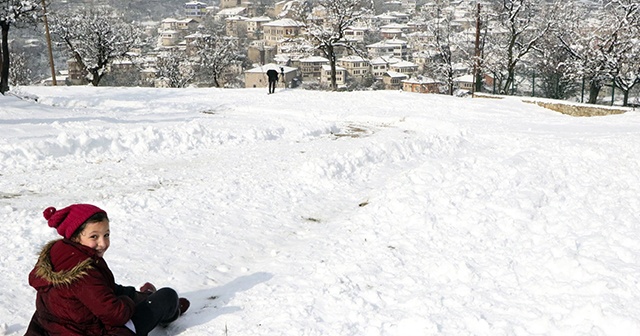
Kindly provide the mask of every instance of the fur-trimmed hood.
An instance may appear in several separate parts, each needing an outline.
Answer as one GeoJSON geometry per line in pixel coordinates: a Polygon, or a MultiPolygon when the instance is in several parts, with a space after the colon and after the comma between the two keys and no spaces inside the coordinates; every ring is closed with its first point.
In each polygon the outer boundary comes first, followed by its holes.
{"type": "Polygon", "coordinates": [[[134,336],[130,329],[124,326],[131,318],[135,311],[135,301],[125,293],[123,287],[116,284],[113,275],[104,259],[93,249],[66,239],[61,239],[46,244],[42,250],[35,266],[29,275],[29,284],[37,290],[36,299],[36,309],[26,335],[43,335],[42,330],[51,335],[73,335],[77,336],[100,335],[121,335],[134,336]]]}
{"type": "Polygon", "coordinates": [[[36,289],[52,286],[67,286],[87,275],[87,272],[94,268],[94,264],[96,259],[95,251],[66,239],[59,239],[47,243],[40,252],[38,260],[34,268],[31,272],[29,278],[30,285],[36,289]]]}

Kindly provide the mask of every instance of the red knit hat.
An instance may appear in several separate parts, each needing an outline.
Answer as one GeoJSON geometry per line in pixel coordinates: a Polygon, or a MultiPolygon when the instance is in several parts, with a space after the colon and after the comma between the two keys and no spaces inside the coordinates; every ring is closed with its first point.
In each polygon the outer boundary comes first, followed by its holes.
{"type": "Polygon", "coordinates": [[[87,204],[74,204],[60,210],[57,210],[53,207],[48,207],[43,213],[45,219],[47,220],[50,227],[56,228],[58,233],[65,238],[70,239],[74,232],[88,219],[95,214],[101,212],[106,215],[105,211],[93,205],[87,204]]]}

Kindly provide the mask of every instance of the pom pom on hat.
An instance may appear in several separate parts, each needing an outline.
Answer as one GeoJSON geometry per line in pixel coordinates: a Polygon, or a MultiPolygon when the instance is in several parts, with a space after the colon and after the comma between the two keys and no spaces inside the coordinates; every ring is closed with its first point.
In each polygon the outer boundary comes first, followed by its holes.
{"type": "Polygon", "coordinates": [[[105,211],[91,204],[74,204],[59,210],[53,207],[46,208],[43,212],[43,216],[47,220],[50,227],[55,228],[60,235],[68,239],[70,239],[74,232],[85,222],[92,216],[98,213],[103,213],[106,215],[105,211]]]}

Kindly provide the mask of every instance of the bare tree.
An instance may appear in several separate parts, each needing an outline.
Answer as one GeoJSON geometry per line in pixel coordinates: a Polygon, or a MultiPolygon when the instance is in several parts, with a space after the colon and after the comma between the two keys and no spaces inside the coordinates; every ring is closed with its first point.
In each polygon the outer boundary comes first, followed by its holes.
{"type": "Polygon", "coordinates": [[[614,88],[619,88],[623,93],[623,106],[627,106],[630,92],[636,85],[640,84],[640,4],[636,1],[626,1],[618,0],[613,2],[609,5],[614,7],[612,10],[615,16],[626,23],[620,33],[620,38],[623,42],[620,52],[616,58],[617,64],[617,70],[613,80],[614,88]]]}
{"type": "Polygon", "coordinates": [[[459,61],[472,59],[473,55],[469,51],[469,41],[462,32],[457,32],[454,25],[454,12],[447,2],[438,1],[432,6],[421,12],[423,17],[427,23],[426,27],[427,31],[432,38],[430,43],[426,46],[428,54],[431,59],[427,67],[430,75],[446,83],[448,95],[452,95],[454,91],[455,63],[459,61]]]}
{"type": "Polygon", "coordinates": [[[32,75],[32,70],[27,64],[27,57],[25,53],[21,51],[11,51],[11,71],[9,75],[9,81],[11,85],[26,85],[30,84],[32,75]]]}
{"type": "Polygon", "coordinates": [[[0,0],[0,25],[2,37],[0,52],[2,59],[0,63],[0,93],[3,94],[9,90],[9,72],[10,66],[9,37],[9,31],[12,26],[29,25],[35,25],[38,17],[39,6],[35,1],[19,0],[0,0]]]}
{"type": "Polygon", "coordinates": [[[107,71],[112,62],[116,59],[126,57],[129,51],[139,43],[141,31],[138,27],[123,20],[121,15],[112,10],[104,8],[98,8],[87,11],[76,11],[62,15],[58,14],[53,18],[52,33],[60,39],[66,46],[71,55],[76,61],[88,74],[88,79],[94,86],[98,86],[100,81],[107,71]]]}
{"type": "Polygon", "coordinates": [[[558,99],[567,99],[575,96],[578,91],[581,79],[576,77],[570,62],[571,58],[570,54],[562,45],[558,37],[563,31],[570,28],[570,26],[576,18],[576,8],[573,1],[568,1],[558,6],[558,15],[550,33],[542,37],[536,49],[529,55],[528,60],[531,64],[537,86],[541,88],[541,93],[543,97],[558,99]]]}
{"type": "Polygon", "coordinates": [[[232,37],[224,36],[224,26],[217,24],[212,24],[205,31],[206,33],[195,39],[193,43],[189,48],[193,48],[195,56],[194,61],[200,77],[204,79],[211,79],[216,87],[221,87],[221,80],[229,71],[230,67],[236,64],[243,58],[243,54],[240,50],[239,45],[239,39],[232,37]]]}
{"type": "Polygon", "coordinates": [[[487,36],[487,40],[484,49],[485,57],[483,65],[486,69],[495,74],[500,86],[500,92],[508,94],[511,90],[515,80],[515,70],[524,57],[537,47],[542,38],[548,33],[555,21],[553,17],[555,12],[554,7],[543,1],[531,0],[500,0],[493,8],[493,27],[488,28],[492,30],[487,36]]]}
{"type": "Polygon", "coordinates": [[[166,82],[169,87],[176,88],[183,88],[190,84],[193,81],[195,74],[193,63],[188,58],[184,52],[172,49],[162,52],[158,57],[156,63],[157,71],[156,75],[158,79],[166,82]]]}
{"type": "Polygon", "coordinates": [[[337,90],[336,75],[336,61],[339,55],[337,53],[339,49],[344,48],[358,54],[362,52],[345,39],[345,31],[350,27],[355,25],[360,19],[373,13],[374,7],[372,0],[343,0],[339,1],[329,0],[318,0],[315,7],[312,12],[306,12],[303,21],[305,23],[307,35],[311,42],[329,61],[331,69],[331,86],[332,90],[337,90]],[[315,16],[313,12],[321,14],[315,16]]]}
{"type": "Polygon", "coordinates": [[[632,61],[630,70],[633,71],[633,64],[637,65],[637,57],[627,58],[630,53],[637,49],[638,38],[639,8],[636,0],[612,0],[594,15],[587,8],[577,7],[575,19],[570,21],[571,25],[567,27],[558,35],[563,46],[572,56],[572,66],[577,77],[582,78],[589,86],[589,94],[588,103],[595,104],[602,86],[608,82],[613,81],[616,76],[627,77],[626,67],[624,63],[628,60],[632,61]]]}

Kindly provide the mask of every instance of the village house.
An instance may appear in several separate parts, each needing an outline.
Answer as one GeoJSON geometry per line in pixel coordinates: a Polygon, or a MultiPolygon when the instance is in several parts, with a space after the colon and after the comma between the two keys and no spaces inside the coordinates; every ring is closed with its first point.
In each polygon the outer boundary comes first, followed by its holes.
{"type": "Polygon", "coordinates": [[[246,15],[246,8],[244,7],[235,7],[231,8],[228,8],[222,9],[215,14],[214,15],[214,19],[218,21],[222,21],[228,18],[246,15]]]}
{"type": "Polygon", "coordinates": [[[400,23],[400,19],[395,16],[385,13],[386,14],[381,14],[376,16],[373,18],[376,24],[377,23],[379,27],[380,26],[387,25],[393,23],[400,23]]]}
{"type": "Polygon", "coordinates": [[[323,57],[317,56],[311,56],[309,57],[303,58],[298,61],[302,79],[303,82],[320,82],[322,74],[322,65],[329,65],[329,60],[323,57]]]}
{"type": "Polygon", "coordinates": [[[372,58],[379,57],[391,57],[391,56],[407,60],[410,58],[410,50],[406,41],[399,39],[391,39],[389,40],[384,40],[376,43],[370,44],[366,46],[368,55],[372,58]]]}
{"type": "Polygon", "coordinates": [[[385,57],[377,57],[369,61],[370,66],[372,75],[377,79],[381,80],[384,73],[390,70],[390,65],[400,62],[404,60],[397,58],[393,57],[389,57],[383,56],[385,57]]]}
{"type": "Polygon", "coordinates": [[[281,19],[262,24],[263,30],[264,38],[266,45],[275,46],[279,44],[282,40],[291,39],[297,37],[301,34],[304,24],[298,21],[291,19],[281,19]]]}
{"type": "Polygon", "coordinates": [[[410,78],[402,81],[402,90],[407,92],[424,93],[441,93],[440,87],[444,84],[443,83],[434,79],[430,78],[422,77],[416,78],[410,78]]]}
{"type": "Polygon", "coordinates": [[[166,18],[161,21],[159,31],[160,32],[167,30],[176,30],[177,28],[177,22],[178,20],[174,18],[166,18]]]}
{"type": "Polygon", "coordinates": [[[405,34],[409,32],[409,26],[406,24],[394,23],[384,25],[380,27],[380,33],[383,39],[398,39],[402,38],[405,34]]]}
{"type": "Polygon", "coordinates": [[[362,27],[352,27],[354,26],[347,28],[344,32],[344,39],[350,42],[363,42],[366,33],[369,29],[370,28],[362,27]]]}
{"type": "Polygon", "coordinates": [[[175,47],[181,42],[185,35],[196,31],[199,24],[197,20],[188,18],[179,20],[172,18],[167,18],[162,20],[159,29],[159,45],[163,47],[175,47]]]}
{"type": "Polygon", "coordinates": [[[415,63],[407,61],[401,60],[402,61],[390,64],[389,65],[389,70],[405,74],[410,77],[411,76],[418,71],[418,65],[415,63]]]}
{"type": "Polygon", "coordinates": [[[244,38],[247,34],[247,22],[248,18],[243,16],[232,16],[234,17],[229,17],[225,19],[225,30],[226,36],[240,38],[244,38]]]}
{"type": "Polygon", "coordinates": [[[345,69],[349,77],[358,80],[362,80],[370,71],[369,62],[360,56],[351,55],[349,56],[342,57],[337,60],[336,64],[345,69]]]}
{"type": "Polygon", "coordinates": [[[165,30],[160,33],[160,45],[164,47],[171,47],[176,46],[181,39],[181,33],[175,30],[165,30]]]}
{"type": "Polygon", "coordinates": [[[277,87],[287,87],[291,87],[293,83],[297,82],[298,74],[298,69],[291,67],[271,63],[259,66],[244,71],[245,79],[245,88],[266,88],[268,85],[268,79],[266,72],[271,69],[276,70],[279,74],[277,87]],[[282,78],[282,74],[284,74],[284,78],[282,78]]]}
{"type": "Polygon", "coordinates": [[[383,74],[383,76],[382,81],[386,90],[397,90],[402,88],[402,81],[408,79],[408,76],[405,74],[393,71],[389,71],[383,74]]]}
{"type": "Polygon", "coordinates": [[[473,75],[464,75],[454,78],[454,80],[453,80],[455,88],[460,90],[473,91],[474,81],[473,75]]]}
{"type": "Polygon", "coordinates": [[[273,20],[266,16],[261,16],[259,17],[251,17],[246,20],[247,37],[254,39],[263,39],[263,25],[273,20]]]}
{"type": "Polygon", "coordinates": [[[206,15],[207,13],[207,4],[203,2],[195,1],[191,1],[184,4],[185,14],[188,19],[189,18],[200,19],[206,15]]]}
{"type": "MultiPolygon", "coordinates": [[[[346,69],[336,65],[335,69],[336,71],[336,85],[339,87],[343,87],[346,85],[347,71],[346,69]]],[[[320,81],[321,84],[328,86],[331,84],[331,65],[322,65],[322,75],[320,81]]]]}
{"type": "Polygon", "coordinates": [[[188,31],[193,31],[197,29],[200,23],[196,20],[192,18],[186,18],[188,19],[176,20],[175,23],[175,28],[172,29],[188,31]]]}

